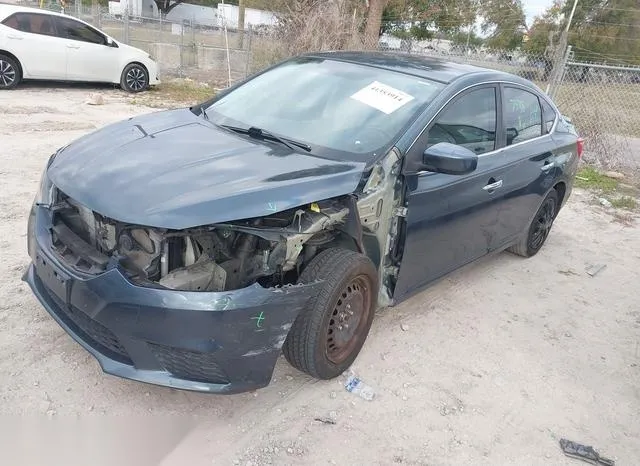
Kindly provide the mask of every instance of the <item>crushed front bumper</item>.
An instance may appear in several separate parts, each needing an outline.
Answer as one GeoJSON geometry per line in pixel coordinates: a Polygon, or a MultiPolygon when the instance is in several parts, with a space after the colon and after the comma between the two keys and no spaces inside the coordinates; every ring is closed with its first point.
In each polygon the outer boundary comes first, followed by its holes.
{"type": "Polygon", "coordinates": [[[27,282],[43,306],[68,333],[98,360],[104,372],[129,379],[181,389],[219,393],[240,393],[269,385],[276,361],[292,323],[313,295],[316,284],[267,289],[255,284],[244,289],[227,292],[188,292],[140,287],[133,284],[115,266],[98,275],[83,275],[66,265],[51,248],[49,215],[44,207],[36,207],[32,212],[29,229],[30,251],[33,261],[23,279],[27,282]]]}

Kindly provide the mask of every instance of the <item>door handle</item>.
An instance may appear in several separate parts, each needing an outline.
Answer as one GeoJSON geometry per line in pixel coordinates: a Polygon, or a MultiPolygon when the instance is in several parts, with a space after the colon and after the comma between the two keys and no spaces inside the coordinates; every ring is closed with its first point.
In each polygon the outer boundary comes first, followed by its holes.
{"type": "Polygon", "coordinates": [[[488,184],[482,188],[484,190],[489,192],[499,188],[502,187],[503,183],[503,180],[498,180],[493,183],[488,184]]]}
{"type": "Polygon", "coordinates": [[[23,37],[21,36],[11,35],[6,36],[10,39],[19,40],[23,40],[23,37]]]}
{"type": "Polygon", "coordinates": [[[555,162],[546,162],[541,168],[542,171],[547,172],[552,169],[555,165],[555,162]]]}
{"type": "Polygon", "coordinates": [[[78,45],[73,45],[69,44],[68,46],[67,44],[67,48],[74,49],[78,49],[81,47],[78,45]]]}

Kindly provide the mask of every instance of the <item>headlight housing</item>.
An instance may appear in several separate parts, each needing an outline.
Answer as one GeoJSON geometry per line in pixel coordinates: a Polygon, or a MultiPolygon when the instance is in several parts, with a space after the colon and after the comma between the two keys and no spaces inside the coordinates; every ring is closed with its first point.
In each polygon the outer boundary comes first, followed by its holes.
{"type": "Polygon", "coordinates": [[[37,205],[50,205],[53,200],[53,192],[54,188],[51,182],[48,177],[47,171],[48,167],[43,170],[43,171],[34,202],[37,205]]]}

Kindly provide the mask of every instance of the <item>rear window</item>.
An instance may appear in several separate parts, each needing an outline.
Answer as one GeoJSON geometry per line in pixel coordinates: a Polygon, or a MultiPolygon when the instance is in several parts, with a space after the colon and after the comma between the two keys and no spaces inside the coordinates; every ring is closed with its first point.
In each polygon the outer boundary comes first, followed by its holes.
{"type": "Polygon", "coordinates": [[[39,34],[42,35],[55,36],[55,31],[51,15],[34,13],[17,13],[8,17],[2,22],[5,26],[27,33],[39,34]]]}
{"type": "Polygon", "coordinates": [[[542,105],[544,125],[547,133],[551,131],[556,118],[556,112],[547,101],[541,98],[540,100],[542,105]]]}

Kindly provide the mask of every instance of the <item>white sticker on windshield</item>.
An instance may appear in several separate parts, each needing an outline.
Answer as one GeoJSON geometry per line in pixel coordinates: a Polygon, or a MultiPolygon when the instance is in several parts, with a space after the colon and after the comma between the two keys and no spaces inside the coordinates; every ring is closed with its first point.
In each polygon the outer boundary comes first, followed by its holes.
{"type": "Polygon", "coordinates": [[[352,95],[351,98],[359,101],[386,114],[390,114],[397,110],[415,98],[404,92],[379,82],[375,81],[352,95]]]}

